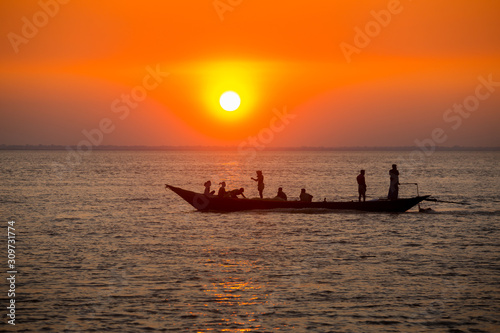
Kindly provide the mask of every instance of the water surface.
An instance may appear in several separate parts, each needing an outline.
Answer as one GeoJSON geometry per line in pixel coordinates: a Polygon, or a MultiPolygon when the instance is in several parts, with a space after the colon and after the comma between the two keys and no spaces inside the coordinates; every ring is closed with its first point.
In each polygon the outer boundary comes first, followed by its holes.
{"type": "MultiPolygon", "coordinates": [[[[418,182],[420,194],[432,194],[442,200],[465,202],[470,205],[424,203],[434,212],[425,214],[415,209],[403,214],[296,211],[256,211],[233,213],[200,213],[163,187],[166,183],[201,192],[205,181],[211,178],[213,185],[224,180],[230,189],[245,187],[247,196],[257,196],[257,185],[251,179],[257,170],[263,170],[266,185],[265,196],[274,196],[280,185],[290,198],[297,197],[303,186],[318,200],[357,200],[356,177],[360,168],[365,168],[369,200],[387,196],[390,166],[408,152],[264,152],[252,160],[235,152],[93,152],[61,175],[51,165],[66,162],[67,152],[0,151],[2,233],[6,235],[7,219],[15,219],[18,267],[16,329],[23,332],[54,331],[93,331],[124,332],[157,331],[186,332],[411,332],[500,332],[500,183],[500,154],[496,152],[436,152],[417,166],[400,165],[400,182],[418,182]]],[[[401,196],[416,195],[415,185],[401,186],[401,196]]],[[[2,303],[6,304],[7,283],[1,283],[2,303]]]]}

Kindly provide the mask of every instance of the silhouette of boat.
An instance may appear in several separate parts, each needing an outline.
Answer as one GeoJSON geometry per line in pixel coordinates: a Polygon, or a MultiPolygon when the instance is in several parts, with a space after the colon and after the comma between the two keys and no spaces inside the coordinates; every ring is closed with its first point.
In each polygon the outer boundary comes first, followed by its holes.
{"type": "Polygon", "coordinates": [[[202,194],[165,184],[166,188],[171,190],[199,211],[214,211],[229,212],[251,210],[290,209],[317,209],[346,210],[376,212],[405,212],[430,196],[429,195],[393,200],[384,200],[384,199],[362,202],[353,201],[349,202],[313,202],[287,201],[268,199],[255,199],[223,198],[215,196],[206,196],[202,194]]]}

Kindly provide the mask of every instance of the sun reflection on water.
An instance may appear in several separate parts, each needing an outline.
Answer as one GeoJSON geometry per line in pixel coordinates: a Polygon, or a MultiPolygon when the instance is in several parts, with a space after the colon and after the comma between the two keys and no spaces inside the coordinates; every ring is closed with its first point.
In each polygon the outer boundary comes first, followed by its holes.
{"type": "MultiPolygon", "coordinates": [[[[204,264],[211,274],[203,283],[201,287],[205,301],[203,304],[205,311],[201,311],[195,315],[202,317],[212,317],[203,326],[213,326],[214,318],[218,323],[219,331],[226,332],[242,332],[263,331],[263,326],[261,321],[264,314],[274,312],[273,307],[277,305],[272,299],[272,295],[267,290],[266,285],[260,283],[254,279],[247,279],[250,271],[258,270],[255,264],[250,261],[246,261],[230,259],[226,259],[221,262],[216,262],[209,260],[204,264]]],[[[198,332],[207,332],[214,330],[207,327],[202,329],[198,328],[198,332]]]]}

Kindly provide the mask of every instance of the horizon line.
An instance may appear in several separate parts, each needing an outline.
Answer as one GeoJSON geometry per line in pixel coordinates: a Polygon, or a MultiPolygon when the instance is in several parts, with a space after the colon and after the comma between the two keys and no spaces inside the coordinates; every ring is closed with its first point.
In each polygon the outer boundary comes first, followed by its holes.
{"type": "MultiPolygon", "coordinates": [[[[456,146],[437,146],[433,147],[407,146],[301,146],[279,147],[265,147],[261,150],[254,147],[244,150],[269,151],[401,151],[416,150],[427,151],[431,150],[440,151],[500,151],[500,146],[456,146]]],[[[102,151],[111,150],[147,150],[151,151],[155,150],[172,151],[196,151],[194,150],[211,151],[221,150],[228,151],[239,151],[238,146],[212,146],[194,145],[182,146],[160,145],[155,146],[147,145],[100,145],[98,146],[93,146],[91,150],[98,150],[102,151]]],[[[12,145],[0,144],[0,150],[76,150],[79,148],[75,145],[44,145],[40,144],[36,145],[29,144],[21,145],[12,145]]]]}

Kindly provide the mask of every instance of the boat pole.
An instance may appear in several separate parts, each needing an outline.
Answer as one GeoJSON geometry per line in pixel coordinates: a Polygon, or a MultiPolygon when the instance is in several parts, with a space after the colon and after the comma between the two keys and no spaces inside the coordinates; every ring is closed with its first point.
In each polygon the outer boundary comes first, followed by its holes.
{"type": "Polygon", "coordinates": [[[433,198],[428,198],[423,200],[427,201],[436,202],[444,203],[448,203],[464,205],[470,205],[469,203],[461,202],[448,201],[444,200],[440,200],[433,198]]]}
{"type": "MultiPolygon", "coordinates": [[[[468,203],[460,202],[448,201],[444,200],[440,200],[433,198],[427,198],[423,200],[425,201],[438,202],[444,203],[448,203],[465,205],[469,205],[468,203]]],[[[419,193],[418,183],[400,183],[400,185],[416,185],[417,189],[417,195],[420,196],[419,193]]],[[[420,211],[420,202],[418,205],[420,211]]]]}

